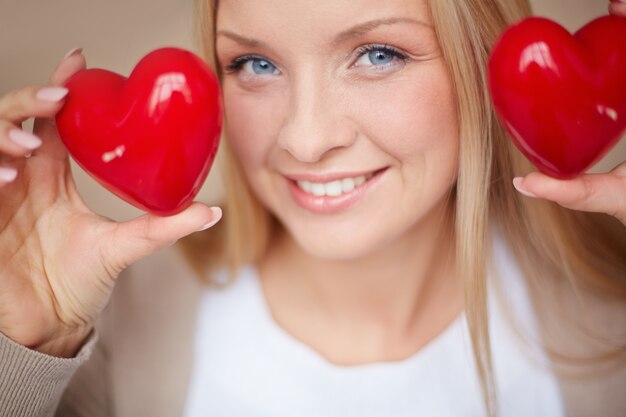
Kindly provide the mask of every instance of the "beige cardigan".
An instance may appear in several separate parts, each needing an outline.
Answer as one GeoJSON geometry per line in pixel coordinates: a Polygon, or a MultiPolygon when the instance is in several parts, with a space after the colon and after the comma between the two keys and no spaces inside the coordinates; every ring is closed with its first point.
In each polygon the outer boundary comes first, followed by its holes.
{"type": "MultiPolygon", "coordinates": [[[[181,415],[185,405],[187,386],[192,366],[196,312],[203,287],[174,248],[169,248],[135,265],[121,276],[106,312],[98,323],[95,332],[75,358],[66,359],[55,358],[26,349],[0,334],[0,417],[48,417],[52,416],[101,417],[172,417],[181,415]]],[[[561,386],[571,416],[597,417],[626,416],[626,371],[623,369],[600,378],[581,380],[561,380],[561,386]]],[[[612,325],[626,331],[626,317],[622,308],[618,317],[613,316],[612,325]]]]}

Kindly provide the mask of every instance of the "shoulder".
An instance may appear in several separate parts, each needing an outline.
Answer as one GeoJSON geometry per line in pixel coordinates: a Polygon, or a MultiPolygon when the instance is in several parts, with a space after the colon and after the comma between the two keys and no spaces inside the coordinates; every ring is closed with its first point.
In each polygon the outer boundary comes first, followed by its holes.
{"type": "Polygon", "coordinates": [[[494,299],[500,306],[499,310],[506,319],[504,325],[514,330],[517,339],[532,356],[535,362],[541,363],[551,371],[557,379],[561,393],[571,416],[595,415],[612,416],[621,415],[626,408],[626,397],[618,393],[626,384],[626,369],[623,352],[616,351],[616,346],[624,346],[626,342],[626,304],[618,299],[609,299],[582,285],[565,279],[559,280],[546,276],[530,279],[525,276],[515,254],[500,233],[493,232],[492,273],[491,281],[494,299]]]}
{"type": "Polygon", "coordinates": [[[118,340],[125,338],[131,341],[151,335],[155,338],[164,337],[170,332],[169,336],[179,335],[185,337],[192,333],[204,300],[211,298],[210,305],[213,309],[228,305],[233,309],[254,292],[254,273],[252,267],[244,267],[233,277],[228,269],[216,270],[212,282],[224,282],[224,288],[209,287],[194,271],[178,248],[172,246],[140,261],[130,267],[120,275],[109,304],[101,320],[99,329],[101,336],[105,341],[112,337],[118,340]]]}
{"type": "Polygon", "coordinates": [[[494,299],[499,299],[500,304],[519,320],[521,316],[534,321],[543,343],[554,347],[558,346],[568,352],[568,356],[573,357],[593,354],[592,344],[598,347],[603,343],[593,343],[602,340],[612,340],[622,345],[626,342],[626,305],[620,297],[611,298],[599,293],[579,282],[573,282],[565,278],[561,279],[552,275],[530,277],[526,276],[525,271],[504,237],[496,231],[492,235],[492,253],[490,275],[490,289],[494,299]]]}
{"type": "Polygon", "coordinates": [[[120,415],[180,415],[180,404],[185,395],[186,384],[192,367],[193,343],[200,301],[204,286],[175,247],[169,247],[133,265],[121,274],[108,306],[96,326],[100,341],[106,352],[106,367],[100,370],[106,373],[109,393],[120,415]],[[155,398],[147,404],[145,398],[155,398]]]}
{"type": "Polygon", "coordinates": [[[175,247],[169,247],[136,263],[120,274],[109,303],[96,327],[104,343],[114,345],[122,343],[127,344],[147,345],[160,337],[164,337],[163,331],[185,330],[187,322],[193,321],[204,285],[191,269],[175,247]]]}

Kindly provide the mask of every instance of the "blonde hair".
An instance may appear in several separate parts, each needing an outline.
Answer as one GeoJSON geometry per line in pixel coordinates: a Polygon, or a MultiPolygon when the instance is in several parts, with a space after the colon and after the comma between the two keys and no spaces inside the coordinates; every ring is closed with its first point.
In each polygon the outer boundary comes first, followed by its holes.
{"type": "MultiPolygon", "coordinates": [[[[626,297],[626,235],[620,222],[606,215],[572,212],[550,202],[522,198],[511,186],[512,177],[529,173],[533,168],[511,143],[494,114],[487,89],[487,62],[490,50],[501,33],[507,26],[529,15],[532,11],[527,0],[430,0],[430,9],[443,54],[448,66],[455,89],[459,122],[460,156],[455,198],[455,230],[458,265],[465,282],[465,309],[475,361],[488,414],[495,415],[497,406],[488,327],[487,294],[487,272],[489,263],[491,226],[496,225],[517,259],[525,275],[535,308],[543,313],[553,314],[564,299],[565,288],[597,294],[604,299],[612,298],[622,305],[626,297]]],[[[243,264],[257,261],[262,256],[277,222],[252,194],[228,146],[227,141],[223,141],[221,150],[225,180],[226,197],[224,223],[216,229],[184,239],[182,246],[190,262],[202,276],[209,277],[211,268],[217,265],[228,267],[234,274],[243,264]]],[[[215,68],[214,32],[217,0],[197,0],[197,36],[202,54],[208,63],[215,68]]],[[[599,360],[617,358],[622,364],[626,350],[625,345],[617,345],[598,356],[599,360]]],[[[575,359],[545,345],[554,362],[575,359]]]]}

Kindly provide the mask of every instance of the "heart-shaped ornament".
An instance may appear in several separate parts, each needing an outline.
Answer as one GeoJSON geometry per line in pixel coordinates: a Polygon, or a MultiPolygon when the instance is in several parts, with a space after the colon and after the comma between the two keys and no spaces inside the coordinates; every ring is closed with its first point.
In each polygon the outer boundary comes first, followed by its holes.
{"type": "Polygon", "coordinates": [[[496,112],[517,147],[543,172],[556,178],[572,178],[583,172],[596,162],[614,146],[626,129],[626,19],[613,16],[606,16],[593,21],[573,35],[555,22],[542,18],[529,18],[508,29],[496,43],[489,61],[489,86],[496,112]]]}
{"type": "Polygon", "coordinates": [[[189,206],[207,177],[217,151],[222,124],[222,104],[218,79],[209,67],[193,53],[177,48],[162,48],[149,53],[136,65],[129,78],[101,69],[88,69],[77,72],[64,84],[69,90],[64,107],[57,115],[56,120],[59,133],[69,153],[82,168],[110,191],[140,209],[161,215],[175,214],[189,206]]]}

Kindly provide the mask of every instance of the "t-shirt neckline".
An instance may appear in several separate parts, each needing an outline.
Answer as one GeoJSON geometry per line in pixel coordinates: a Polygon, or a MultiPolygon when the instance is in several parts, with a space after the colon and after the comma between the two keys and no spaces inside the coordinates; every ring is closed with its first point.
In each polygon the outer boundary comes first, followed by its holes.
{"type": "MultiPolygon", "coordinates": [[[[253,306],[257,305],[259,324],[265,328],[266,336],[271,339],[271,343],[283,351],[295,356],[300,364],[303,360],[315,366],[323,367],[336,372],[353,372],[370,370],[376,368],[383,368],[387,370],[394,368],[405,371],[408,367],[417,366],[433,354],[440,354],[441,350],[439,346],[450,344],[449,339],[457,337],[463,339],[462,335],[465,328],[465,312],[463,311],[438,335],[417,351],[406,358],[392,361],[384,361],[353,365],[342,365],[333,363],[309,345],[290,334],[287,330],[280,326],[273,316],[265,298],[258,273],[253,265],[245,266],[239,279],[249,280],[253,306]]],[[[463,343],[462,339],[457,342],[463,343]]]]}

